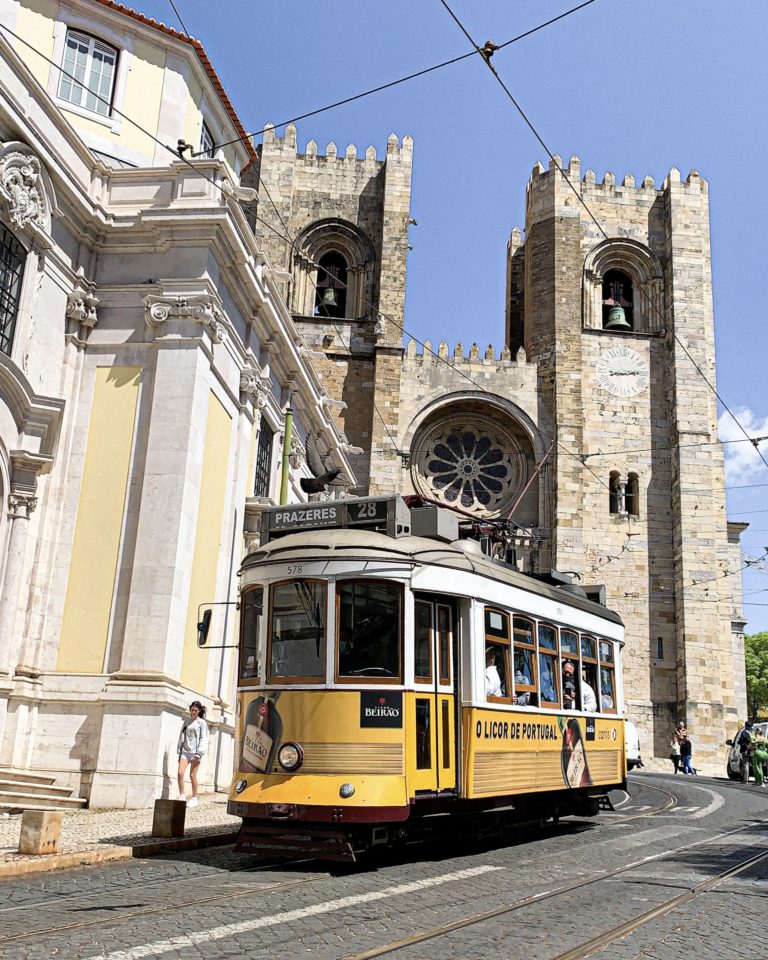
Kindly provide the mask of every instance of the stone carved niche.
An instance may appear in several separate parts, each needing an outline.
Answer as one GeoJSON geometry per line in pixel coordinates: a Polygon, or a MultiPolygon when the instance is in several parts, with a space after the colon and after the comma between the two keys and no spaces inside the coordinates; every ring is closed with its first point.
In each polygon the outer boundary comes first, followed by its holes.
{"type": "Polygon", "coordinates": [[[30,229],[50,234],[52,200],[52,189],[47,172],[39,159],[29,147],[20,143],[9,143],[0,152],[0,195],[7,205],[10,223],[22,230],[30,229]]]}
{"type": "Polygon", "coordinates": [[[212,298],[203,296],[192,296],[158,297],[150,295],[144,299],[146,324],[159,331],[166,321],[190,319],[202,323],[214,343],[221,344],[227,339],[227,328],[222,314],[212,298]]]}

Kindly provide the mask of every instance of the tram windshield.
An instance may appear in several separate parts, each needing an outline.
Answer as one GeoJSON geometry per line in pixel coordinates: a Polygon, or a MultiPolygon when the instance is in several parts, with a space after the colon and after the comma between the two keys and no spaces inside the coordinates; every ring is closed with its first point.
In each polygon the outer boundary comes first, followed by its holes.
{"type": "Polygon", "coordinates": [[[401,658],[401,621],[402,589],[400,585],[390,582],[373,580],[342,581],[337,585],[338,637],[338,677],[343,678],[360,678],[364,677],[398,679],[402,676],[401,658]]]}
{"type": "Polygon", "coordinates": [[[325,631],[326,583],[318,581],[296,580],[272,585],[270,601],[270,624],[269,647],[270,679],[319,680],[324,679],[325,648],[326,644],[325,631]]]}

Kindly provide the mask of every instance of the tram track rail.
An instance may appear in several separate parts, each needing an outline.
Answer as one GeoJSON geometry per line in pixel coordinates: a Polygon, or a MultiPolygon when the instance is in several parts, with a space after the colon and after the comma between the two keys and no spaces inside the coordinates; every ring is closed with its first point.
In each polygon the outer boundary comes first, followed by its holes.
{"type": "MultiPolygon", "coordinates": [[[[367,950],[346,955],[340,960],[376,960],[428,941],[437,939],[468,927],[473,926],[552,900],[557,900],[567,893],[605,881],[674,855],[681,849],[690,850],[695,847],[712,843],[766,824],[762,823],[742,827],[677,848],[635,861],[627,865],[564,884],[556,888],[526,897],[509,904],[452,921],[367,950]]],[[[725,881],[762,862],[768,861],[768,849],[752,856],[685,891],[603,932],[597,936],[551,958],[551,960],[584,960],[618,940],[686,905],[705,893],[709,892],[725,881]]]]}
{"type": "MultiPolygon", "coordinates": [[[[316,872],[309,876],[269,885],[253,884],[244,889],[205,897],[189,898],[160,906],[101,917],[0,936],[0,946],[30,939],[97,927],[118,924],[185,909],[201,907],[221,901],[229,901],[303,885],[322,879],[322,875],[316,872]]],[[[645,858],[633,863],[561,886],[555,891],[548,891],[491,911],[448,924],[417,936],[414,943],[444,935],[456,929],[498,916],[609,878],[668,855],[674,851],[668,851],[655,857],[645,858]]],[[[602,822],[605,828],[621,825],[631,820],[648,819],[674,808],[677,804],[677,796],[650,783],[643,785],[666,796],[666,800],[656,808],[629,816],[619,816],[602,822]]],[[[17,912],[27,909],[57,908],[63,904],[90,899],[105,894],[92,892],[67,897],[2,908],[0,913],[17,912]]],[[[251,873],[263,871],[276,867],[290,868],[309,862],[305,857],[297,860],[259,864],[236,872],[251,873]]],[[[350,960],[381,956],[403,946],[390,947],[367,953],[350,955],[350,960]]],[[[160,880],[147,885],[155,887],[200,880],[198,875],[192,878],[172,878],[166,881],[160,880]]],[[[698,843],[710,842],[750,828],[741,827],[698,843]]],[[[219,876],[216,871],[202,877],[219,876]]],[[[688,848],[699,844],[687,844],[688,848]]]]}

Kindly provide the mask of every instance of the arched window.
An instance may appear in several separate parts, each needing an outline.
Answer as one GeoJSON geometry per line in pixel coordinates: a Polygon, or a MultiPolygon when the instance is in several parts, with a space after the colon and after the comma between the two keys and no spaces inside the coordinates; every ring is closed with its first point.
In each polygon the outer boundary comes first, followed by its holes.
{"type": "Polygon", "coordinates": [[[635,516],[639,516],[639,495],[638,474],[629,472],[624,495],[624,504],[626,513],[635,516]]]}
{"type": "Polygon", "coordinates": [[[633,294],[633,286],[631,278],[623,271],[616,269],[611,269],[604,274],[602,285],[602,325],[604,329],[612,329],[617,331],[634,329],[633,294]]]}
{"type": "Polygon", "coordinates": [[[26,252],[10,231],[0,224],[0,351],[10,355],[12,347],[20,300],[21,286],[26,252]]]}
{"type": "Polygon", "coordinates": [[[329,251],[320,258],[317,273],[316,291],[314,315],[320,317],[342,318],[346,316],[347,285],[348,264],[343,255],[336,251],[329,251]]]}
{"type": "Polygon", "coordinates": [[[612,334],[631,334],[638,333],[660,335],[664,332],[663,271],[658,257],[645,245],[627,238],[609,238],[595,246],[585,257],[583,276],[583,324],[586,329],[603,330],[612,334]]]}
{"type": "Polygon", "coordinates": [[[620,474],[618,471],[611,471],[609,478],[609,509],[611,514],[621,514],[623,511],[623,492],[620,474]]]}
{"type": "Polygon", "coordinates": [[[297,236],[292,265],[293,281],[290,296],[290,304],[293,315],[304,318],[313,317],[320,323],[326,318],[359,320],[371,318],[372,303],[376,301],[376,256],[373,244],[367,234],[353,224],[338,218],[326,218],[311,224],[297,236]]]}

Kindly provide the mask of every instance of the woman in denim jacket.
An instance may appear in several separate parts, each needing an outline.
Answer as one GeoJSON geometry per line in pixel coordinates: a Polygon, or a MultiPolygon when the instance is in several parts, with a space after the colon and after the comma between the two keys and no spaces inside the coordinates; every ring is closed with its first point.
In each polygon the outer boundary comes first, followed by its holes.
{"type": "Polygon", "coordinates": [[[189,807],[198,806],[197,793],[198,788],[197,773],[201,760],[207,751],[209,736],[208,726],[204,718],[207,710],[200,701],[195,701],[190,704],[190,719],[184,722],[179,738],[177,749],[179,760],[177,779],[179,794],[179,800],[185,801],[184,782],[184,775],[188,766],[190,771],[190,779],[192,787],[192,795],[188,802],[189,807]]]}

